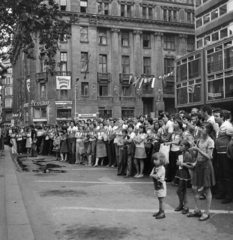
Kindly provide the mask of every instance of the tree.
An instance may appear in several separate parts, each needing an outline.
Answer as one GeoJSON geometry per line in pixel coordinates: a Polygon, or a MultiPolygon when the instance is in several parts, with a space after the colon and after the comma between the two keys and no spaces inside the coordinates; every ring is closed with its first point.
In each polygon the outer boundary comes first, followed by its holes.
{"type": "Polygon", "coordinates": [[[59,47],[59,41],[62,40],[65,36],[69,38],[70,34],[70,23],[64,19],[57,3],[53,0],[0,0],[0,58],[4,59],[6,56],[10,56],[13,65],[16,61],[20,51],[24,52],[29,59],[35,59],[43,56],[43,59],[48,71],[51,73],[55,70],[56,65],[55,56],[59,47]],[[35,56],[36,41],[38,41],[40,46],[39,51],[39,56],[35,56]]]}

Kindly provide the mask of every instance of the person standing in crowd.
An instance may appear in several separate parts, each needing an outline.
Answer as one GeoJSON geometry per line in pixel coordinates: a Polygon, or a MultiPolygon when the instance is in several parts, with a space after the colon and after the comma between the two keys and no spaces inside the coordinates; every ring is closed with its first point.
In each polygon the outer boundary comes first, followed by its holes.
{"type": "Polygon", "coordinates": [[[116,135],[115,134],[114,126],[114,122],[111,118],[110,123],[110,124],[108,128],[108,140],[107,144],[108,156],[108,166],[110,167],[114,167],[116,165],[115,158],[116,160],[115,150],[114,139],[116,135]]]}
{"type": "Polygon", "coordinates": [[[128,127],[128,138],[124,140],[124,142],[126,145],[127,146],[126,151],[126,174],[125,178],[132,177],[133,173],[132,169],[133,165],[133,160],[134,156],[135,148],[133,141],[133,140],[135,137],[136,136],[134,132],[134,126],[133,124],[129,124],[128,127]]]}
{"type": "Polygon", "coordinates": [[[32,142],[31,133],[31,129],[29,128],[27,128],[27,132],[26,137],[27,135],[26,143],[27,155],[30,156],[31,152],[32,142]]]}
{"type": "Polygon", "coordinates": [[[173,135],[174,128],[174,124],[170,119],[170,115],[166,112],[165,112],[160,115],[165,125],[164,130],[165,130],[162,140],[165,142],[169,142],[171,139],[172,133],[173,135]]]}
{"type": "Polygon", "coordinates": [[[139,131],[137,135],[133,140],[135,144],[135,152],[134,161],[136,169],[136,173],[135,178],[140,178],[144,177],[144,160],[145,160],[147,156],[146,157],[145,145],[145,141],[147,137],[145,126],[141,125],[139,127],[139,131]]]}
{"type": "Polygon", "coordinates": [[[98,167],[99,162],[100,158],[102,160],[101,164],[103,167],[104,163],[104,158],[108,157],[107,156],[107,151],[105,142],[107,141],[107,136],[105,128],[104,130],[103,122],[100,122],[99,124],[99,128],[96,133],[97,137],[96,152],[96,159],[94,167],[98,167]]]}
{"type": "Polygon", "coordinates": [[[84,141],[83,143],[84,139],[83,137],[84,135],[84,131],[82,126],[79,126],[77,131],[75,132],[76,144],[76,157],[75,164],[83,164],[83,158],[82,154],[84,150],[84,141]]]}
{"type": "Polygon", "coordinates": [[[181,140],[180,143],[180,151],[182,154],[178,156],[178,159],[177,164],[179,168],[176,173],[175,180],[175,182],[178,182],[178,188],[176,193],[177,193],[179,200],[179,206],[174,210],[177,211],[182,211],[183,214],[187,214],[189,212],[187,195],[187,191],[188,183],[191,179],[188,169],[193,167],[188,165],[193,163],[192,155],[189,153],[190,143],[186,140],[181,140]]]}
{"type": "Polygon", "coordinates": [[[34,125],[32,125],[30,126],[31,130],[31,137],[32,141],[31,148],[31,157],[37,157],[37,144],[36,146],[37,140],[37,133],[35,129],[34,125]]]}
{"type": "Polygon", "coordinates": [[[71,121],[67,131],[68,135],[68,146],[69,152],[68,150],[69,154],[69,163],[74,164],[75,162],[75,155],[76,141],[75,134],[78,129],[77,128],[74,121],[71,121]]]}
{"type": "Polygon", "coordinates": [[[122,125],[123,127],[123,122],[122,120],[118,120],[116,123],[116,128],[114,129],[115,131],[115,135],[116,135],[114,139],[115,150],[116,162],[115,166],[118,166],[119,162],[119,149],[118,142],[122,135],[122,129],[123,131],[122,125]]]}
{"type": "Polygon", "coordinates": [[[60,148],[61,163],[62,162],[67,162],[68,152],[68,143],[67,134],[66,130],[62,130],[64,131],[61,131],[60,148]]]}
{"type": "Polygon", "coordinates": [[[12,154],[16,154],[17,155],[18,154],[17,150],[16,135],[16,129],[14,128],[12,128],[10,135],[10,141],[12,148],[12,154]]]}
{"type": "Polygon", "coordinates": [[[218,190],[218,194],[215,199],[222,199],[222,203],[229,203],[232,201],[233,195],[233,166],[232,159],[230,159],[227,155],[227,147],[233,135],[233,126],[229,120],[230,118],[230,113],[227,111],[222,110],[219,108],[214,110],[214,116],[216,123],[218,123],[220,127],[218,135],[215,142],[216,146],[217,154],[217,165],[216,174],[220,183],[220,187],[218,190]]]}
{"type": "Polygon", "coordinates": [[[17,150],[18,155],[19,154],[22,154],[23,153],[22,146],[22,139],[23,141],[22,137],[21,128],[18,128],[16,135],[17,150]]]}
{"type": "Polygon", "coordinates": [[[60,153],[59,155],[60,151],[60,146],[61,138],[59,132],[56,131],[54,136],[53,147],[53,152],[55,153],[56,161],[59,161],[60,153]]]}
{"type": "Polygon", "coordinates": [[[37,129],[37,144],[36,142],[37,150],[37,154],[39,154],[41,150],[42,141],[43,137],[43,130],[41,126],[40,125],[37,129]]]}
{"type": "Polygon", "coordinates": [[[214,147],[214,140],[210,137],[214,131],[213,127],[211,123],[202,123],[201,130],[202,138],[197,142],[197,146],[189,148],[189,151],[197,151],[197,159],[196,164],[194,168],[193,174],[192,183],[193,194],[195,202],[195,207],[194,212],[190,212],[186,217],[199,217],[199,220],[202,221],[209,219],[210,215],[210,210],[212,199],[211,187],[215,185],[215,178],[214,173],[213,166],[211,161],[214,147]],[[199,196],[202,191],[205,193],[206,199],[206,205],[204,213],[201,212],[199,204],[199,196]]]}
{"type": "Polygon", "coordinates": [[[177,169],[177,167],[176,163],[180,154],[180,149],[179,144],[181,139],[182,141],[183,132],[182,130],[183,126],[182,121],[178,119],[177,118],[174,122],[173,127],[174,125],[174,131],[172,134],[170,139],[172,140],[171,142],[167,142],[164,144],[169,145],[171,145],[171,147],[169,155],[169,163],[167,169],[167,174],[166,176],[167,180],[165,181],[169,182],[172,182],[172,185],[174,186],[176,185],[174,182],[175,176],[177,169]]]}
{"type": "Polygon", "coordinates": [[[164,198],[165,198],[167,194],[167,190],[165,178],[165,167],[163,167],[167,164],[167,160],[165,156],[161,153],[157,152],[158,153],[153,154],[152,159],[154,164],[154,168],[153,168],[151,173],[150,176],[153,180],[154,184],[155,194],[157,196],[159,203],[159,210],[158,212],[153,214],[153,218],[154,217],[157,219],[162,219],[166,217],[165,214],[164,198]]]}

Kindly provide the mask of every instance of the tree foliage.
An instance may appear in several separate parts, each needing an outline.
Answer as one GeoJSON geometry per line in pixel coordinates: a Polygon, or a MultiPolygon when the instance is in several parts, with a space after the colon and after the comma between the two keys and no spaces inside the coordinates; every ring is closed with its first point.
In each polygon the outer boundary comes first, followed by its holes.
{"type": "Polygon", "coordinates": [[[0,50],[2,59],[3,57],[10,56],[13,65],[16,61],[20,51],[24,52],[29,59],[39,58],[43,55],[44,62],[49,72],[54,72],[56,65],[55,56],[59,47],[59,41],[65,36],[70,37],[70,23],[63,18],[58,5],[54,0],[0,0],[0,50]],[[36,42],[40,45],[38,57],[35,55],[36,42]]]}

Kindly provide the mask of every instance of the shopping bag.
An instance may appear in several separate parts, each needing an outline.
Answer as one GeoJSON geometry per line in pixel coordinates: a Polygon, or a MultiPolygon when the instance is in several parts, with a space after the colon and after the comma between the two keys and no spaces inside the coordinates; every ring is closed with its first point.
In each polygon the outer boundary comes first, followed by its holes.
{"type": "Polygon", "coordinates": [[[167,163],[169,163],[169,159],[170,145],[165,145],[163,142],[160,146],[160,148],[159,152],[164,154],[165,157],[167,161],[167,163]]]}

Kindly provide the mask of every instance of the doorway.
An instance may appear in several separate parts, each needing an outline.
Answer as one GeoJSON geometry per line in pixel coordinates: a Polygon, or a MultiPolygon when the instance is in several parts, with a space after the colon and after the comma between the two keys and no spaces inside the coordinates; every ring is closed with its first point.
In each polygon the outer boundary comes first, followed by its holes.
{"type": "Polygon", "coordinates": [[[150,113],[153,112],[154,112],[153,109],[153,98],[142,98],[143,104],[143,115],[147,115],[150,116],[150,113]]]}

